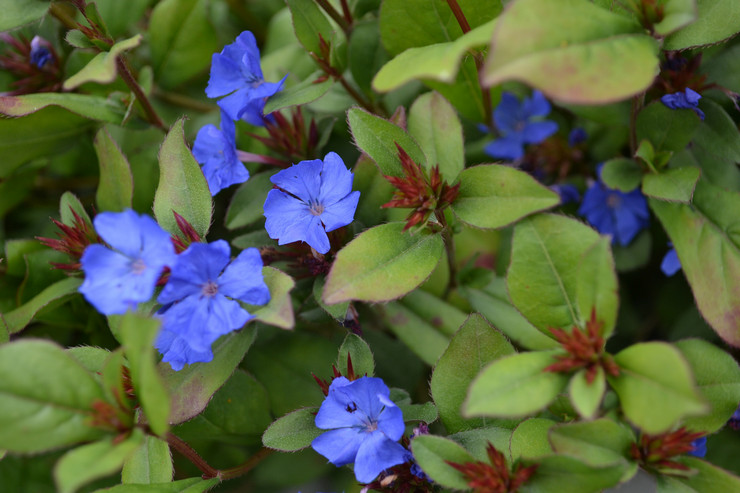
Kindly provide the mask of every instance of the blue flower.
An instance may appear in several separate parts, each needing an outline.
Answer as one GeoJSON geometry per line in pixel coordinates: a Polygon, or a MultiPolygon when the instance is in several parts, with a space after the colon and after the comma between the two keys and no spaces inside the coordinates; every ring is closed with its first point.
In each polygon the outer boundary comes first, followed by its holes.
{"type": "Polygon", "coordinates": [[[163,321],[162,328],[155,345],[164,356],[163,361],[169,362],[174,370],[178,371],[186,364],[197,362],[207,362],[212,360],[211,344],[221,336],[240,328],[254,317],[243,308],[237,300],[253,305],[264,305],[270,300],[270,293],[263,279],[262,270],[263,264],[258,249],[252,248],[243,251],[230,263],[230,249],[227,241],[219,240],[209,244],[194,243],[178,256],[174,264],[168,282],[156,300],[165,305],[158,315],[163,321]]]}
{"type": "Polygon", "coordinates": [[[356,479],[363,483],[369,483],[384,470],[407,461],[408,452],[398,441],[404,433],[404,423],[401,410],[389,399],[390,391],[381,378],[363,377],[351,382],[346,377],[337,377],[331,384],[328,395],[316,415],[315,423],[318,428],[329,430],[313,440],[311,447],[337,466],[353,463],[356,479]]]}
{"type": "Polygon", "coordinates": [[[226,96],[217,103],[229,116],[233,120],[243,119],[252,125],[263,126],[263,111],[266,98],[270,97],[281,90],[285,77],[279,83],[269,83],[264,81],[263,75],[260,64],[260,54],[254,35],[248,31],[244,31],[237,38],[235,42],[224,47],[220,54],[213,54],[210,76],[206,91],[206,95],[211,98],[226,96]]]}
{"type": "Polygon", "coordinates": [[[555,184],[550,186],[550,189],[554,191],[559,194],[562,204],[573,202],[578,202],[580,199],[580,194],[578,190],[574,185],[570,184],[555,184]]]}
{"type": "Polygon", "coordinates": [[[681,268],[681,264],[676,251],[669,242],[670,250],[666,254],[663,259],[660,267],[663,273],[668,277],[672,276],[678,272],[681,268]]]}
{"type": "Polygon", "coordinates": [[[623,246],[629,244],[636,235],[649,224],[649,213],[646,199],[638,189],[625,193],[615,189],[610,189],[603,184],[600,177],[601,167],[598,169],[599,181],[594,182],[586,191],[578,213],[582,216],[601,233],[612,235],[612,243],[616,241],[623,246]]]}
{"type": "Polygon", "coordinates": [[[729,426],[733,429],[736,430],[740,430],[740,404],[728,421],[729,426]]]}
{"type": "Polygon", "coordinates": [[[585,130],[581,127],[576,127],[569,133],[568,142],[570,147],[574,147],[579,144],[583,142],[587,139],[587,134],[585,130]]]}
{"type": "Polygon", "coordinates": [[[297,241],[304,241],[321,254],[329,252],[330,245],[327,233],[351,223],[358,203],[360,191],[352,191],[353,175],[345,166],[340,156],[330,151],[323,160],[302,161],[274,175],[271,180],[279,189],[270,190],[264,205],[265,227],[271,239],[279,239],[279,246],[297,241]]]}
{"type": "Polygon", "coordinates": [[[692,451],[687,452],[688,455],[690,455],[701,458],[705,457],[707,450],[707,437],[705,436],[697,439],[691,442],[691,446],[694,447],[692,451]]]}
{"type": "Polygon", "coordinates": [[[705,120],[705,115],[703,111],[698,108],[698,103],[702,96],[690,88],[686,88],[684,92],[679,92],[671,94],[667,94],[661,97],[661,102],[670,109],[691,109],[699,116],[701,120],[705,120]]]}
{"type": "Polygon", "coordinates": [[[38,36],[34,36],[31,42],[30,60],[36,67],[40,69],[42,68],[53,60],[53,56],[47,46],[49,43],[38,36]]]}
{"type": "Polygon", "coordinates": [[[211,193],[214,196],[223,189],[235,184],[242,183],[248,180],[249,172],[238,159],[235,144],[235,123],[223,109],[221,115],[221,130],[210,124],[201,128],[196,137],[193,147],[193,154],[195,158],[201,165],[211,193]]]}
{"type": "Polygon", "coordinates": [[[500,104],[494,110],[494,121],[502,137],[488,144],[484,149],[487,154],[495,158],[516,160],[524,156],[524,144],[538,144],[559,130],[556,122],[545,120],[534,120],[547,115],[552,111],[550,105],[541,92],[534,91],[532,97],[524,100],[521,104],[512,93],[503,92],[500,104]]]}
{"type": "Polygon", "coordinates": [[[97,215],[93,221],[97,234],[115,250],[106,247],[100,244],[88,245],[81,258],[81,267],[85,274],[85,279],[79,290],[90,303],[101,313],[107,315],[122,314],[139,303],[148,301],[153,295],[156,282],[165,266],[174,264],[176,256],[170,237],[151,217],[138,214],[130,209],[120,213],[104,212],[97,215]]]}

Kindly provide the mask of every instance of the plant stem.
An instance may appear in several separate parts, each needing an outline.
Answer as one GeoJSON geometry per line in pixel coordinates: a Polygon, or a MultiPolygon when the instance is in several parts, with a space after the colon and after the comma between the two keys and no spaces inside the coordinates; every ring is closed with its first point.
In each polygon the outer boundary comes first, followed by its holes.
{"type": "Polygon", "coordinates": [[[154,95],[158,98],[168,103],[176,105],[185,108],[204,113],[212,112],[218,109],[218,106],[215,104],[203,102],[193,98],[179,94],[160,90],[160,89],[154,87],[154,95]]]}
{"type": "Polygon", "coordinates": [[[350,96],[358,102],[361,106],[367,110],[372,113],[376,113],[377,109],[352,87],[345,79],[341,73],[336,78],[344,88],[350,96]]]}
{"type": "Polygon", "coordinates": [[[50,5],[49,12],[67,28],[70,29],[77,29],[78,25],[74,18],[69,15],[65,8],[55,2],[50,5]]]}
{"type": "Polygon", "coordinates": [[[222,480],[227,480],[241,476],[247,473],[265,458],[274,452],[274,450],[263,447],[242,464],[233,468],[224,469],[219,471],[219,478],[222,480]]]}
{"type": "Polygon", "coordinates": [[[351,24],[326,0],[315,0],[318,5],[336,22],[349,38],[352,28],[351,24]]]}
{"type": "Polygon", "coordinates": [[[168,433],[166,436],[166,440],[168,444],[195,465],[203,474],[204,479],[219,477],[219,471],[211,466],[187,443],[172,433],[168,433]]]}
{"type": "Polygon", "coordinates": [[[236,150],[237,158],[242,162],[249,162],[266,164],[273,165],[283,168],[290,166],[290,163],[285,161],[267,156],[261,155],[239,150],[236,150]]]}
{"type": "Polygon", "coordinates": [[[348,4],[347,0],[340,0],[343,12],[344,18],[351,24],[353,23],[353,19],[351,11],[348,4]]]}
{"type": "MultiPolygon", "coordinates": [[[[481,86],[481,93],[485,116],[485,121],[486,125],[491,125],[492,117],[492,104],[489,90],[483,86],[482,80],[483,70],[483,61],[480,54],[476,54],[474,58],[480,86],[481,86]]],[[[468,33],[471,29],[469,24],[461,8],[456,0],[447,0],[448,5],[453,13],[464,34],[468,33]]]]}
{"type": "Polygon", "coordinates": [[[119,74],[128,87],[130,88],[143,108],[149,122],[166,133],[167,129],[161,119],[152,106],[151,103],[141,87],[135,79],[132,74],[125,59],[121,54],[115,59],[119,74]]]}
{"type": "Polygon", "coordinates": [[[644,95],[644,93],[640,93],[642,94],[635,95],[632,100],[630,119],[630,130],[629,141],[631,153],[632,157],[636,153],[638,144],[637,142],[636,123],[637,115],[642,107],[644,95]]]}
{"type": "Polygon", "coordinates": [[[447,299],[450,293],[457,285],[457,270],[456,265],[454,240],[451,229],[447,223],[444,210],[437,209],[435,212],[435,216],[442,227],[442,234],[445,246],[447,257],[449,274],[449,278],[447,286],[443,294],[443,299],[447,299]]]}

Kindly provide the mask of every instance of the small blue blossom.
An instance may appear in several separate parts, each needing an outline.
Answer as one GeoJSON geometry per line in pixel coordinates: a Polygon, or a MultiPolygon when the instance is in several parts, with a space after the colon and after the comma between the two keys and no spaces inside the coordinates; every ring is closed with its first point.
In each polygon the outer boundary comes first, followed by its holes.
{"type": "Polygon", "coordinates": [[[676,251],[669,242],[670,250],[666,254],[663,259],[660,267],[663,273],[668,277],[672,276],[678,272],[681,268],[681,264],[676,251]]]}
{"type": "Polygon", "coordinates": [[[206,95],[211,98],[226,96],[217,103],[229,116],[233,120],[243,119],[254,126],[263,126],[263,111],[266,98],[270,97],[281,90],[285,77],[278,83],[265,83],[260,64],[260,54],[254,35],[248,31],[244,31],[237,38],[235,42],[224,47],[220,54],[213,54],[210,76],[206,91],[206,95]]]}
{"type": "Polygon", "coordinates": [[[49,43],[38,36],[34,36],[31,42],[30,62],[40,69],[53,61],[53,55],[46,45],[49,43]]]}
{"type": "Polygon", "coordinates": [[[264,205],[265,227],[271,239],[279,239],[279,245],[300,241],[304,241],[321,254],[329,252],[330,245],[327,233],[351,223],[358,203],[360,191],[352,191],[353,175],[346,167],[340,156],[331,151],[322,159],[302,161],[274,175],[271,180],[279,189],[270,190],[264,205]]]}
{"type": "Polygon", "coordinates": [[[404,434],[404,423],[401,410],[390,400],[390,390],[380,378],[364,377],[351,381],[344,377],[338,377],[333,380],[327,397],[320,407],[315,419],[316,426],[327,431],[313,440],[311,447],[338,467],[354,462],[354,470],[357,480],[362,483],[370,483],[384,470],[407,461],[408,451],[398,442],[404,434]]]}
{"type": "Polygon", "coordinates": [[[579,144],[583,142],[587,139],[587,134],[585,130],[581,127],[576,127],[569,133],[568,142],[570,147],[574,147],[579,144]]]}
{"type": "Polygon", "coordinates": [[[196,137],[193,147],[193,154],[195,158],[201,165],[211,193],[214,196],[223,189],[235,184],[242,183],[248,180],[249,172],[238,159],[235,144],[235,123],[223,109],[221,115],[221,128],[219,129],[210,124],[201,128],[196,137]]]}
{"type": "Polygon", "coordinates": [[[601,165],[598,170],[599,179],[590,186],[585,193],[578,214],[585,217],[589,223],[597,229],[600,233],[612,235],[612,243],[616,241],[623,246],[628,245],[639,232],[649,225],[649,213],[646,199],[638,188],[628,193],[606,187],[600,179],[601,165]]]}
{"type": "Polygon", "coordinates": [[[220,336],[239,329],[254,317],[240,305],[239,301],[253,305],[265,305],[270,299],[270,293],[262,274],[263,263],[258,250],[254,248],[245,249],[230,263],[230,248],[226,241],[218,240],[210,244],[194,243],[178,256],[176,262],[172,265],[169,280],[156,300],[166,306],[157,314],[163,321],[161,330],[155,345],[164,356],[163,361],[168,362],[176,372],[186,364],[211,361],[213,357],[211,346],[220,336]]]}
{"type": "Polygon", "coordinates": [[[151,217],[138,214],[130,209],[120,213],[104,212],[97,215],[93,222],[96,232],[113,250],[101,244],[92,244],[86,248],[81,258],[81,267],[85,274],[85,279],[79,290],[90,303],[101,313],[107,315],[122,314],[139,303],[148,301],[153,295],[156,283],[164,267],[174,263],[176,256],[170,237],[151,217]]]}
{"type": "Polygon", "coordinates": [[[728,425],[733,429],[736,430],[740,430],[740,404],[728,421],[728,425]]]}
{"type": "Polygon", "coordinates": [[[565,204],[573,202],[578,202],[580,199],[580,194],[578,190],[574,185],[570,184],[556,184],[550,186],[550,189],[554,191],[559,194],[562,204],[565,204]]]}
{"type": "Polygon", "coordinates": [[[687,87],[684,92],[679,92],[671,94],[667,94],[661,97],[661,102],[670,109],[691,109],[699,116],[701,120],[705,120],[705,115],[703,111],[698,108],[698,103],[702,96],[695,91],[687,87]]]}
{"type": "Polygon", "coordinates": [[[693,450],[686,453],[690,455],[701,458],[705,457],[707,450],[707,437],[703,436],[691,442],[693,450]]]}
{"type": "Polygon", "coordinates": [[[535,120],[539,117],[547,116],[551,110],[551,106],[540,91],[534,91],[532,97],[524,100],[521,104],[513,93],[503,92],[500,104],[494,110],[494,122],[502,136],[487,145],[484,150],[489,155],[495,158],[514,160],[520,159],[524,154],[524,144],[538,144],[558,131],[557,123],[547,120],[535,120]]]}

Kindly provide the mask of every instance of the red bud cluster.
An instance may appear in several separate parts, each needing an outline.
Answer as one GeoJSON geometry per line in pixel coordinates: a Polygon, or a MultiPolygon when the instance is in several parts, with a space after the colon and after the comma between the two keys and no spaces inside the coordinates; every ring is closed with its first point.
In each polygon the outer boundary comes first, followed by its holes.
{"type": "Polygon", "coordinates": [[[73,225],[71,226],[65,224],[52,218],[52,222],[59,228],[60,232],[56,232],[60,239],[56,239],[41,237],[35,237],[44,245],[68,255],[73,259],[73,262],[65,263],[51,263],[55,268],[75,272],[79,271],[81,267],[80,259],[86,247],[91,244],[98,243],[103,243],[102,239],[98,236],[90,222],[83,218],[70,206],[70,210],[73,216],[73,225]]]}
{"type": "Polygon", "coordinates": [[[348,374],[344,375],[337,369],[335,365],[332,366],[333,375],[329,381],[318,378],[315,374],[311,373],[313,377],[317,383],[321,388],[324,395],[328,396],[330,386],[332,381],[336,378],[343,376],[349,380],[352,381],[356,380],[362,376],[355,374],[351,360],[351,356],[348,352],[347,357],[347,373],[348,374]]]}
{"type": "Polygon", "coordinates": [[[536,471],[539,465],[535,464],[527,467],[518,462],[511,470],[507,466],[505,456],[489,443],[487,447],[487,452],[490,464],[481,461],[471,462],[460,464],[448,461],[446,462],[464,475],[469,485],[475,493],[515,493],[536,471]]]}
{"type": "Polygon", "coordinates": [[[671,459],[676,456],[682,455],[692,451],[694,447],[691,442],[699,438],[705,434],[704,432],[689,432],[686,428],[682,427],[675,431],[656,435],[643,434],[640,438],[639,444],[633,443],[631,449],[631,454],[634,459],[639,462],[641,466],[647,469],[668,469],[689,470],[687,466],[671,459]]]}
{"type": "Polygon", "coordinates": [[[191,224],[182,216],[173,210],[176,223],[182,234],[182,236],[172,236],[172,242],[178,254],[186,250],[191,243],[201,241],[200,235],[195,230],[191,224]]]}
{"type": "Polygon", "coordinates": [[[15,89],[4,94],[10,96],[43,92],[56,92],[61,90],[62,78],[58,55],[50,43],[43,41],[43,45],[52,55],[52,61],[40,68],[31,61],[31,42],[20,34],[19,40],[7,33],[0,33],[0,40],[11,47],[0,58],[0,69],[20,78],[9,85],[15,89]]]}
{"type": "Polygon", "coordinates": [[[449,186],[441,177],[438,166],[432,167],[429,179],[428,180],[421,168],[398,143],[395,143],[398,150],[398,154],[404,173],[404,177],[384,176],[396,189],[392,200],[382,206],[384,208],[410,208],[414,209],[408,217],[404,231],[426,220],[432,212],[436,210],[440,211],[452,203],[457,197],[459,190],[459,185],[449,186]]]}
{"type": "Polygon", "coordinates": [[[264,126],[270,137],[249,133],[251,137],[259,141],[269,148],[285,157],[286,161],[270,160],[265,157],[265,162],[283,167],[289,167],[291,162],[314,158],[319,140],[319,134],[317,125],[313,117],[307,125],[300,106],[293,108],[289,119],[277,111],[267,115],[264,119],[264,126]]]}
{"type": "Polygon", "coordinates": [[[575,326],[569,332],[563,329],[550,328],[550,331],[568,354],[557,356],[558,361],[547,367],[544,371],[559,372],[571,372],[586,367],[586,379],[589,384],[593,382],[596,376],[598,368],[602,367],[604,371],[613,376],[619,376],[619,368],[611,356],[604,352],[604,338],[600,335],[602,323],[597,321],[595,311],[592,310],[590,319],[586,324],[586,328],[582,330],[575,326]]]}

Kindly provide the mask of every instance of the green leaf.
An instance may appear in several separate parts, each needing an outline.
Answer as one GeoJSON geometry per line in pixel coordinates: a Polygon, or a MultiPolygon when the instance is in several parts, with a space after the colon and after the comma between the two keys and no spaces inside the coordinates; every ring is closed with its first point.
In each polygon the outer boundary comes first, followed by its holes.
{"type": "Polygon", "coordinates": [[[552,454],[553,450],[551,445],[548,440],[548,434],[550,429],[556,425],[553,420],[542,418],[531,418],[523,421],[513,430],[510,441],[510,452],[513,460],[517,460],[521,458],[530,459],[552,454]]]}
{"type": "Polygon", "coordinates": [[[467,394],[467,389],[472,381],[488,363],[515,352],[514,348],[500,332],[494,328],[479,314],[472,314],[460,328],[435,366],[430,383],[431,394],[439,411],[440,417],[448,432],[453,433],[464,430],[483,427],[487,424],[485,418],[465,419],[461,414],[461,408],[467,394]]]}
{"type": "MultiPolygon", "coordinates": [[[[464,57],[456,78],[450,83],[429,79],[422,80],[426,86],[442,94],[459,112],[461,116],[476,122],[486,122],[486,111],[474,57],[464,57]]],[[[502,91],[500,87],[491,90],[492,94],[496,95],[502,91]]]]}
{"type": "Polygon", "coordinates": [[[416,421],[418,422],[431,423],[437,420],[438,416],[438,411],[433,402],[426,402],[422,404],[413,404],[409,403],[397,403],[402,412],[403,418],[406,423],[416,421]]]}
{"type": "Polygon", "coordinates": [[[103,399],[102,389],[90,373],[60,347],[48,341],[27,339],[0,345],[0,449],[18,452],[38,452],[97,438],[102,434],[101,430],[87,425],[94,401],[103,399]]]}
{"type": "Polygon", "coordinates": [[[293,309],[290,292],[295,285],[295,281],[288,275],[279,270],[265,265],[262,270],[264,281],[270,292],[270,300],[268,304],[259,307],[251,305],[246,305],[249,312],[255,316],[255,320],[285,329],[292,329],[295,323],[295,319],[293,309]]]}
{"type": "Polygon", "coordinates": [[[569,383],[569,390],[570,400],[573,406],[582,418],[587,419],[593,419],[596,415],[598,411],[606,390],[606,382],[604,370],[598,365],[595,379],[590,384],[586,377],[586,370],[582,369],[573,375],[569,383]]]}
{"type": "Polygon", "coordinates": [[[339,349],[336,366],[343,375],[348,375],[347,369],[348,355],[350,355],[354,372],[356,375],[361,376],[365,375],[370,376],[374,376],[375,366],[373,355],[371,350],[367,343],[360,337],[352,333],[348,333],[339,349]]]}
{"type": "Polygon", "coordinates": [[[508,428],[496,427],[485,427],[460,432],[450,435],[449,438],[460,444],[478,460],[488,462],[487,445],[491,444],[504,455],[508,463],[512,462],[509,447],[513,430],[508,428]]]}
{"type": "Polygon", "coordinates": [[[661,101],[656,101],[641,110],[637,116],[636,127],[637,141],[648,140],[653,146],[656,151],[680,151],[686,147],[702,122],[693,110],[680,109],[676,110],[667,108],[661,101]]]}
{"type": "Polygon", "coordinates": [[[665,0],[661,6],[663,10],[662,20],[653,26],[656,33],[664,37],[694,22],[697,18],[696,0],[665,0]]]}
{"type": "Polygon", "coordinates": [[[465,169],[460,175],[460,184],[459,195],[451,207],[456,217],[465,223],[478,228],[497,229],[517,221],[531,214],[551,208],[560,203],[559,195],[540,184],[528,174],[510,167],[501,165],[483,165],[465,169]]]}
{"type": "Polygon", "coordinates": [[[698,472],[697,474],[678,479],[699,493],[707,493],[740,491],[740,478],[737,476],[725,470],[715,466],[703,460],[693,457],[683,456],[678,459],[681,463],[698,472]]]}
{"type": "Polygon", "coordinates": [[[625,192],[630,192],[639,186],[643,176],[643,170],[634,159],[621,158],[617,158],[605,162],[601,172],[601,178],[603,182],[607,187],[625,192]]]}
{"type": "Polygon", "coordinates": [[[589,227],[574,219],[558,215],[540,214],[521,222],[515,226],[511,261],[507,275],[507,284],[513,304],[534,326],[545,333],[549,333],[549,328],[571,328],[574,324],[583,327],[591,313],[580,313],[577,302],[578,270],[575,265],[576,259],[581,259],[586,252],[601,239],[599,235],[589,227]]]}
{"type": "Polygon", "coordinates": [[[457,78],[462,61],[472,48],[488,44],[496,25],[494,19],[474,29],[452,42],[437,43],[419,47],[413,47],[401,53],[387,63],[378,71],[373,80],[372,85],[375,90],[382,93],[392,91],[413,80],[433,80],[452,84],[457,78]]]}
{"type": "Polygon", "coordinates": [[[153,208],[158,222],[164,229],[173,234],[179,233],[173,212],[177,212],[187,220],[201,237],[205,237],[209,229],[212,217],[212,201],[207,182],[199,165],[193,157],[184,140],[184,118],[180,118],[171,128],[159,152],[160,177],[154,200],[153,208]]]}
{"type": "Polygon", "coordinates": [[[505,334],[512,340],[523,347],[532,350],[539,350],[556,348],[560,346],[552,337],[547,335],[536,328],[511,304],[504,279],[496,278],[483,290],[464,288],[463,293],[474,309],[483,315],[497,328],[505,334]]]}
{"type": "Polygon", "coordinates": [[[87,224],[92,225],[92,221],[78,197],[71,192],[67,191],[61,195],[59,209],[61,222],[66,225],[70,226],[74,226],[74,216],[70,210],[74,210],[87,224]]]}
{"type": "Polygon", "coordinates": [[[455,442],[446,438],[432,435],[420,435],[412,440],[411,447],[414,458],[423,471],[436,483],[443,487],[464,490],[468,490],[468,483],[465,476],[447,463],[448,461],[460,464],[476,461],[464,448],[455,442]]]}
{"type": "Polygon", "coordinates": [[[94,145],[100,166],[100,179],[96,195],[97,210],[104,211],[120,212],[132,206],[133,188],[133,179],[128,161],[117,144],[110,135],[107,129],[103,128],[97,134],[94,141],[94,145]]]}
{"type": "Polygon", "coordinates": [[[94,82],[102,84],[107,84],[113,82],[117,76],[116,58],[123,52],[137,47],[141,43],[142,37],[141,33],[135,36],[118,42],[111,47],[109,51],[99,53],[84,67],[74,75],[68,78],[63,84],[63,89],[67,91],[74,89],[87,82],[94,82]]]}
{"type": "Polygon", "coordinates": [[[665,50],[681,50],[692,47],[716,43],[729,38],[736,34],[740,28],[740,13],[734,0],[696,0],[697,14],[695,22],[666,38],[664,46],[665,50]]]}
{"type": "Polygon", "coordinates": [[[678,202],[686,204],[690,203],[693,197],[694,191],[701,174],[701,169],[693,166],[685,166],[687,167],[674,168],[666,170],[658,174],[648,174],[643,177],[642,191],[647,196],[670,202],[678,202]]]}
{"type": "Polygon", "coordinates": [[[426,156],[426,163],[429,168],[438,166],[443,179],[449,183],[453,183],[464,167],[464,152],[462,127],[454,108],[438,92],[431,92],[420,96],[411,107],[408,118],[408,126],[409,134],[418,142],[426,156]]]}
{"type": "Polygon", "coordinates": [[[330,90],[334,83],[334,79],[326,76],[323,72],[316,72],[300,83],[294,86],[282,90],[269,98],[266,103],[263,112],[265,115],[285,108],[307,104],[319,99],[323,96],[330,90]],[[318,80],[322,77],[326,79],[322,81],[318,80]]]}
{"type": "Polygon", "coordinates": [[[65,349],[65,352],[70,355],[82,365],[87,370],[92,373],[97,373],[102,372],[104,365],[111,354],[111,351],[97,347],[87,346],[78,346],[65,349]]]}
{"type": "Polygon", "coordinates": [[[596,314],[596,319],[603,324],[601,334],[606,340],[612,332],[616,324],[619,303],[617,277],[609,239],[602,237],[582,254],[579,260],[577,271],[575,304],[582,319],[590,318],[592,312],[596,314]]]}
{"type": "Polygon", "coordinates": [[[422,166],[426,166],[425,155],[416,142],[400,127],[389,121],[367,112],[359,108],[355,107],[349,110],[347,114],[351,131],[356,145],[376,163],[382,174],[392,176],[403,176],[404,174],[398,154],[396,143],[402,147],[416,163],[422,166]]]}
{"type": "Polygon", "coordinates": [[[3,165],[0,169],[0,178],[5,178],[11,175],[20,165],[37,158],[49,156],[63,152],[79,143],[80,136],[85,133],[94,125],[91,121],[79,116],[59,107],[49,107],[24,117],[11,119],[0,118],[0,153],[3,157],[3,165]]]}
{"type": "Polygon", "coordinates": [[[173,371],[168,363],[159,363],[159,371],[163,376],[166,388],[171,398],[170,424],[177,424],[186,421],[199,414],[206,407],[212,396],[230,377],[245,355],[255,338],[256,331],[253,325],[220,337],[212,346],[214,357],[211,362],[191,364],[179,371],[173,371]]]}
{"type": "Polygon", "coordinates": [[[348,47],[349,68],[355,82],[367,95],[372,93],[371,83],[373,78],[388,60],[388,56],[381,43],[379,27],[379,23],[372,21],[362,21],[354,23],[348,47]]]}
{"type": "Polygon", "coordinates": [[[221,48],[217,33],[208,16],[209,1],[205,0],[163,0],[153,9],[149,24],[150,43],[154,73],[158,84],[167,89],[173,88],[188,80],[210,66],[212,55],[221,48]]]}
{"type": "Polygon", "coordinates": [[[19,307],[0,315],[0,328],[11,334],[19,332],[23,329],[46,307],[52,308],[60,304],[70,296],[75,294],[78,288],[81,284],[81,279],[69,277],[56,282],[50,285],[30,300],[19,307]]]}
{"type": "Polygon", "coordinates": [[[431,366],[435,365],[447,346],[448,339],[433,327],[416,314],[399,303],[395,302],[386,305],[383,315],[388,328],[416,354],[426,363],[431,366]]]}
{"type": "Polygon", "coordinates": [[[144,438],[144,444],[136,450],[126,460],[123,465],[122,475],[121,479],[123,484],[147,484],[166,483],[172,481],[174,473],[171,453],[167,442],[151,435],[144,438]]]}
{"type": "Polygon", "coordinates": [[[475,378],[469,389],[467,398],[463,406],[463,416],[473,417],[478,416],[503,417],[524,417],[535,413],[547,406],[565,388],[569,377],[558,373],[543,371],[546,367],[554,363],[554,352],[549,351],[530,352],[506,356],[491,363],[475,378]]]}
{"type": "Polygon", "coordinates": [[[221,482],[218,478],[204,480],[200,478],[191,478],[168,483],[144,484],[128,484],[120,485],[95,491],[94,493],[203,493],[211,489],[221,482]]]}
{"type": "Polygon", "coordinates": [[[84,117],[101,122],[119,124],[123,122],[126,109],[114,99],[88,95],[67,93],[57,93],[49,92],[45,93],[29,94],[18,96],[0,96],[0,113],[9,116],[23,116],[34,113],[48,106],[58,106],[84,117]]]}
{"type": "Polygon", "coordinates": [[[123,35],[142,18],[151,1],[149,0],[132,0],[125,2],[121,2],[117,0],[96,0],[96,4],[101,17],[105,19],[106,25],[112,36],[117,37],[123,35]]]}
{"type": "Polygon", "coordinates": [[[160,320],[153,318],[141,316],[129,311],[122,319],[120,327],[120,334],[129,366],[133,387],[150,427],[155,434],[163,436],[167,433],[170,414],[170,399],[161,377],[157,370],[154,343],[160,328],[160,320]]]}
{"type": "Polygon", "coordinates": [[[682,266],[683,271],[692,289],[697,306],[705,319],[726,342],[740,347],[740,309],[736,293],[740,292],[740,233],[738,229],[737,215],[734,211],[740,210],[740,193],[727,191],[700,179],[694,194],[694,207],[650,199],[650,206],[660,220],[674,245],[682,266]]]}
{"type": "Polygon", "coordinates": [[[244,183],[238,187],[232,198],[226,214],[225,222],[225,226],[231,230],[247,226],[264,218],[263,212],[263,206],[268,193],[273,188],[269,178],[275,173],[269,172],[264,172],[253,175],[244,183]]]}
{"type": "MultiPolygon", "coordinates": [[[[410,48],[419,47],[449,41],[461,37],[462,31],[449,6],[444,0],[385,0],[382,5],[379,18],[382,42],[390,54],[396,55],[410,48]]],[[[490,21],[502,11],[501,0],[459,0],[458,3],[473,30],[481,25],[490,21]]],[[[486,43],[490,37],[489,31],[487,37],[481,44],[486,43]]]]}
{"type": "Polygon", "coordinates": [[[331,24],[317,4],[310,0],[285,0],[290,10],[296,37],[308,52],[313,52],[319,57],[321,53],[319,40],[321,35],[326,42],[331,44],[334,35],[334,31],[331,24]]]}
{"type": "Polygon", "coordinates": [[[334,304],[349,300],[356,300],[377,302],[393,300],[402,296],[415,288],[428,278],[442,257],[444,246],[440,235],[422,231],[412,235],[403,231],[404,223],[397,222],[376,226],[363,232],[339,251],[328,275],[323,295],[324,303],[334,304]]]}
{"type": "Polygon", "coordinates": [[[592,466],[603,466],[616,463],[624,462],[630,453],[630,448],[635,439],[628,428],[609,419],[603,418],[590,422],[570,423],[554,427],[549,431],[549,439],[555,452],[573,456],[592,466]]]}
{"type": "Polygon", "coordinates": [[[462,311],[458,308],[442,300],[438,297],[422,289],[418,289],[411,292],[401,299],[400,303],[431,325],[440,332],[450,337],[455,334],[468,317],[467,313],[462,311]]]}
{"type": "Polygon", "coordinates": [[[107,476],[120,470],[127,458],[137,449],[142,446],[144,437],[143,432],[136,428],[127,439],[117,444],[112,438],[78,447],[66,453],[56,464],[54,470],[54,477],[59,493],[74,493],[81,487],[98,478],[107,476]]]}
{"type": "Polygon", "coordinates": [[[294,452],[309,447],[314,439],[326,431],[316,427],[315,422],[315,414],[318,408],[303,408],[290,413],[276,420],[270,426],[265,432],[262,438],[263,446],[285,452],[294,452]]]}
{"type": "Polygon", "coordinates": [[[3,14],[0,18],[0,31],[8,31],[17,28],[35,21],[44,16],[49,8],[51,2],[40,0],[0,0],[0,10],[3,14]]]}
{"type": "Polygon", "coordinates": [[[565,491],[569,493],[590,493],[599,492],[617,485],[622,478],[629,466],[625,463],[621,463],[598,468],[588,465],[582,461],[575,458],[563,455],[557,455],[541,458],[536,472],[525,485],[526,491],[542,493],[561,493],[565,491]]]}
{"type": "Polygon", "coordinates": [[[621,100],[643,91],[651,85],[658,70],[657,42],[649,36],[641,33],[642,28],[633,20],[598,7],[585,0],[517,0],[499,18],[483,74],[483,84],[488,87],[510,80],[520,81],[539,89],[549,97],[560,102],[576,104],[601,104],[621,100]]]}
{"type": "Polygon", "coordinates": [[[620,369],[620,375],[616,377],[608,376],[609,382],[619,396],[623,412],[628,420],[648,434],[656,434],[664,432],[675,426],[683,417],[705,413],[709,410],[707,405],[695,387],[690,367],[679,351],[671,345],[660,342],[635,344],[623,350],[615,356],[615,361],[620,369]]]}
{"type": "Polygon", "coordinates": [[[346,319],[347,312],[349,308],[349,301],[332,305],[325,304],[322,298],[322,295],[325,284],[325,277],[317,277],[313,285],[313,296],[319,306],[328,314],[333,318],[340,323],[343,323],[346,319]]]}
{"type": "Polygon", "coordinates": [[[684,419],[684,425],[693,430],[712,433],[724,426],[737,408],[737,404],[740,400],[740,368],[737,363],[728,353],[705,341],[698,339],[679,340],[675,345],[690,365],[700,392],[711,405],[711,413],[705,416],[684,419]]]}

